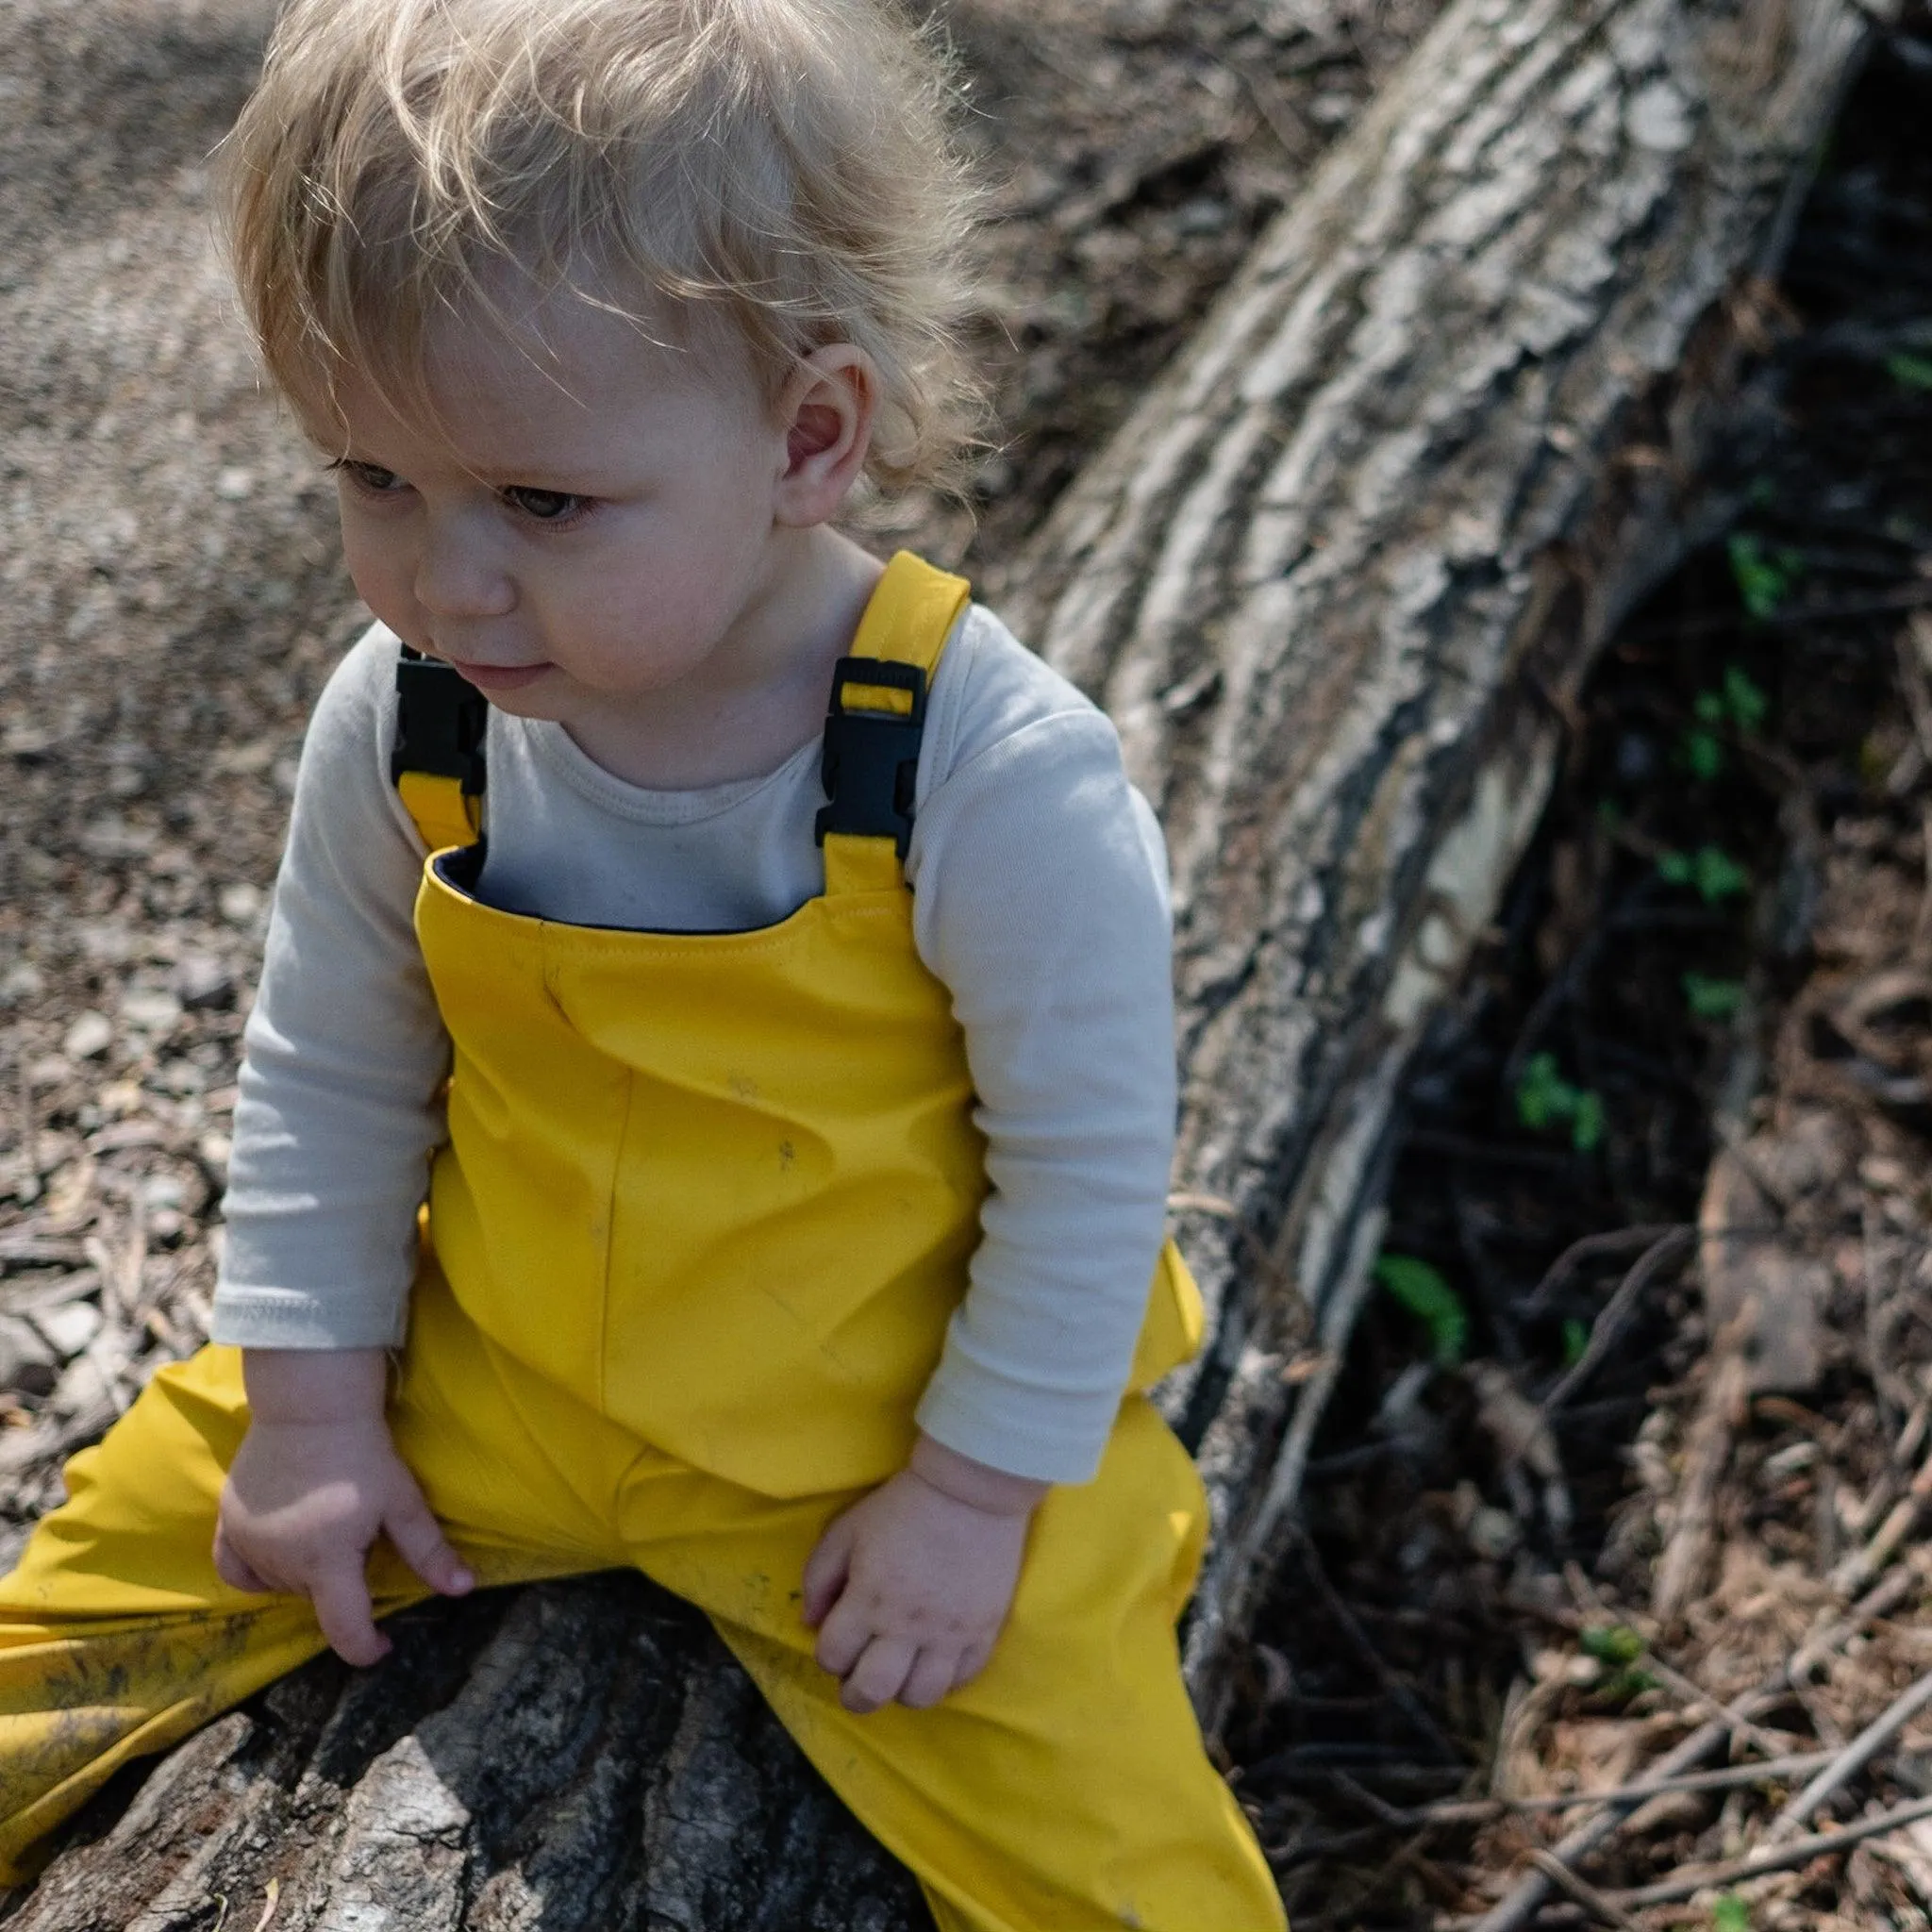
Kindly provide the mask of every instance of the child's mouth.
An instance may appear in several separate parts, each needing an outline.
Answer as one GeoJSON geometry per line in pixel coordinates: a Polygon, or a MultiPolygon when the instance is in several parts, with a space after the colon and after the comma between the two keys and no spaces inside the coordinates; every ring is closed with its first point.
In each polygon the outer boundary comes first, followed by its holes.
{"type": "Polygon", "coordinates": [[[515,691],[526,687],[546,673],[550,667],[547,662],[524,666],[491,667],[450,659],[452,666],[466,681],[486,693],[515,691]]]}

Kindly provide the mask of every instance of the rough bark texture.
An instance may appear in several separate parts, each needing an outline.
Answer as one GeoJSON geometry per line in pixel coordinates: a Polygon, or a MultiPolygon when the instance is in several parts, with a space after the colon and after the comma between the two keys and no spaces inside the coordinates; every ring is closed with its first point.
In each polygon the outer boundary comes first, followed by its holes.
{"type": "MultiPolygon", "coordinates": [[[[1848,0],[1696,7],[1680,0],[1473,0],[1455,8],[1265,241],[1187,354],[1043,529],[1005,598],[1023,628],[1111,708],[1174,841],[1187,1093],[1181,1170],[1186,1236],[1214,1312],[1211,1347],[1170,1392],[1208,1474],[1221,1528],[1188,1642],[1198,1692],[1211,1716],[1260,1591],[1377,1244],[1391,1105],[1403,1067],[1491,908],[1544,797],[1562,705],[1611,620],[1670,558],[1674,498],[1722,390],[1752,275],[1775,258],[1789,186],[1822,130],[1860,40],[1848,0]]],[[[910,1885],[819,1786],[699,1621],[633,1579],[596,1578],[414,1615],[391,1663],[359,1676],[318,1663],[184,1745],[120,1814],[117,1791],[8,1921],[15,1932],[489,1928],[904,1928],[927,1923],[910,1885]]]]}
{"type": "MultiPolygon", "coordinates": [[[[501,1593],[392,1620],[396,1653],[376,1671],[354,1673],[325,1657],[196,1735],[155,1770],[104,1840],[62,1855],[8,1924],[18,1932],[245,1932],[273,1906],[270,1932],[684,1932],[767,1927],[785,1932],[897,1932],[930,1924],[910,1877],[874,1845],[817,1779],[700,1616],[633,1575],[609,1575],[501,1593]]],[[[105,1792],[96,1813],[112,1812],[125,1790],[105,1792]]]]}
{"type": "Polygon", "coordinates": [[[1211,1311],[1213,1343],[1173,1392],[1175,1419],[1199,1451],[1220,1520],[1187,1644],[1197,1700],[1211,1719],[1223,1704],[1232,1646],[1253,1615],[1378,1244],[1392,1101],[1404,1066],[1486,923],[1545,799],[1563,708],[1607,628],[1681,549],[1686,486],[1755,316],[1755,282],[1780,256],[1801,175],[1860,46],[1859,15],[1841,0],[1745,0],[1736,8],[1663,0],[1474,0],[1452,10],[1254,254],[1180,363],[1057,508],[1008,597],[1021,627],[1118,720],[1133,774],[1163,812],[1174,865],[1185,1095],[1177,1206],[1211,1311]]]}

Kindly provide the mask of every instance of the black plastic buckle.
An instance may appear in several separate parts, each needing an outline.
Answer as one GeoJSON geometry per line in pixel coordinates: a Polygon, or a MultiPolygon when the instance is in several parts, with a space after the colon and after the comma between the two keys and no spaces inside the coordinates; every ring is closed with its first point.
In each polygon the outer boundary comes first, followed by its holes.
{"type": "Polygon", "coordinates": [[[458,779],[464,795],[481,796],[487,784],[484,747],[488,710],[487,700],[445,661],[426,657],[404,645],[397,665],[398,709],[395,740],[390,759],[392,784],[408,772],[458,779]]]}
{"type": "Polygon", "coordinates": [[[912,827],[915,777],[926,708],[927,679],[920,667],[890,660],[841,657],[835,668],[824,741],[822,781],[829,802],[817,815],[814,833],[822,845],[828,833],[891,837],[901,858],[907,855],[912,827]],[[910,714],[844,708],[844,691],[848,686],[881,686],[907,691],[912,698],[910,714]]]}

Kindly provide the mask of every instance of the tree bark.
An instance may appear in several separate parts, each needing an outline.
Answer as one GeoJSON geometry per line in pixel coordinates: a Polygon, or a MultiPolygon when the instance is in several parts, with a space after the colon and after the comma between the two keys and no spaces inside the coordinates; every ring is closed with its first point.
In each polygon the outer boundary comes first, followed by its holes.
{"type": "MultiPolygon", "coordinates": [[[[1541,808],[1570,698],[1610,625],[1677,554],[1682,494],[1757,315],[1753,282],[1778,259],[1800,176],[1858,52],[1861,18],[1848,0],[1460,0],[1265,238],[1184,355],[1005,575],[1008,612],[1118,719],[1135,776],[1163,810],[1174,858],[1185,1097],[1177,1213],[1212,1312],[1208,1351],[1164,1392],[1208,1474],[1219,1528],[1186,1643],[1196,1695],[1211,1723],[1262,1591],[1377,1250],[1395,1094],[1421,1033],[1454,985],[1541,808]]],[[[908,1928],[928,1923],[908,1878],[840,1811],[697,1618],[634,1578],[599,1577],[410,1614],[392,1659],[370,1674],[316,1663],[181,1746],[135,1793],[110,1789],[37,1889],[13,1903],[12,1932],[370,1932],[458,1928],[908,1928]]]]}
{"type": "Polygon", "coordinates": [[[1219,1717],[1239,1637],[1252,1618],[1376,1254],[1395,1092],[1423,1030],[1456,983],[1541,810],[1571,699],[1609,628],[1683,552],[1698,459],[1724,410],[1740,350],[1763,333],[1763,283],[1781,258],[1807,168],[1863,45],[1863,16],[1845,0],[1465,0],[1451,10],[1257,247],[1176,366],[1060,502],[1015,573],[1008,605],[1022,631],[1115,716],[1134,776],[1161,810],[1174,859],[1184,1096],[1177,1203],[1210,1311],[1211,1345],[1171,1391],[1174,1416],[1204,1465],[1218,1529],[1188,1629],[1188,1669],[1204,1715],[1219,1717]]]}

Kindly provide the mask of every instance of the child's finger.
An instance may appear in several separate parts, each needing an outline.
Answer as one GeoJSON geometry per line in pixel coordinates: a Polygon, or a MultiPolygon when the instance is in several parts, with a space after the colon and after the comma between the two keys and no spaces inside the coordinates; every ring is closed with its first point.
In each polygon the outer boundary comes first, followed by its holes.
{"type": "Polygon", "coordinates": [[[849,1575],[853,1539],[843,1515],[827,1526],[808,1560],[803,1573],[801,1614],[807,1628],[818,1628],[841,1594],[849,1575]]]}
{"type": "Polygon", "coordinates": [[[219,1527],[213,1542],[212,1558],[217,1574],[231,1588],[251,1593],[272,1593],[275,1587],[259,1574],[233,1545],[219,1527]]]}
{"type": "Polygon", "coordinates": [[[906,1639],[874,1637],[843,1679],[841,1701],[844,1707],[857,1714],[870,1714],[896,1699],[900,1694],[917,1654],[916,1646],[906,1639]]]}
{"type": "Polygon", "coordinates": [[[391,1647],[376,1628],[366,1582],[358,1564],[323,1573],[311,1581],[310,1595],[317,1619],[327,1644],[347,1662],[358,1666],[371,1666],[387,1655],[391,1647]]]}
{"type": "Polygon", "coordinates": [[[842,1679],[848,1674],[875,1635],[870,1617],[858,1609],[851,1593],[841,1594],[822,1622],[814,1653],[817,1663],[828,1673],[842,1679]]]}
{"type": "Polygon", "coordinates": [[[991,1641],[967,1644],[959,1653],[955,1663],[951,1689],[957,1690],[973,1681],[983,1671],[991,1657],[993,1646],[991,1641]]]}
{"type": "Polygon", "coordinates": [[[475,1577],[457,1555],[421,1494],[412,1489],[386,1513],[382,1526],[391,1543],[415,1574],[433,1590],[447,1595],[463,1595],[475,1587],[475,1577]]]}
{"type": "Polygon", "coordinates": [[[938,1704],[955,1686],[958,1662],[957,1655],[947,1648],[926,1645],[919,1650],[897,1694],[899,1703],[913,1708],[926,1708],[938,1704]]]}

